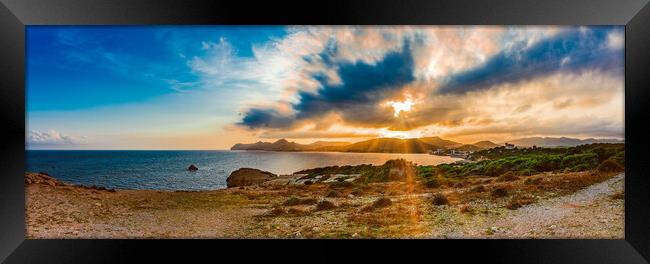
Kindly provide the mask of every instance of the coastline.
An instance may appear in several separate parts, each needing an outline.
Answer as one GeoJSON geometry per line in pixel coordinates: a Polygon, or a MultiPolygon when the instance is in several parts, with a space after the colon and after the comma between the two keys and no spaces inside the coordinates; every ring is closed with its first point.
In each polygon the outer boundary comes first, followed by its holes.
{"type": "Polygon", "coordinates": [[[463,187],[443,186],[431,189],[411,180],[372,183],[362,186],[319,183],[308,185],[258,185],[207,191],[114,190],[70,185],[60,182],[26,182],[26,237],[31,238],[304,238],[538,238],[623,238],[623,200],[616,196],[623,191],[624,173],[599,174],[588,171],[575,173],[544,173],[506,182],[496,182],[493,177],[473,177],[463,187]],[[532,212],[544,212],[546,216],[550,209],[554,216],[546,221],[525,216],[532,212]],[[504,197],[492,197],[493,191],[502,188],[509,190],[504,197]],[[448,200],[446,204],[436,205],[435,197],[442,193],[448,200]],[[486,191],[472,192],[478,185],[486,191]],[[383,199],[389,199],[388,205],[377,202],[383,199]],[[521,201],[521,205],[513,206],[515,201],[521,201]],[[526,223],[516,223],[525,217],[526,223]],[[526,183],[540,179],[536,184],[526,183]]]}

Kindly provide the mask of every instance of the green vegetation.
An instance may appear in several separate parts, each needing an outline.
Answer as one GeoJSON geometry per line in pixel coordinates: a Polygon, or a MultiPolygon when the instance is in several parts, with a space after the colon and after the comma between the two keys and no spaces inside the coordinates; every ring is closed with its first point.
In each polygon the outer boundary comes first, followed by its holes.
{"type": "Polygon", "coordinates": [[[563,172],[573,172],[591,170],[597,170],[603,172],[615,172],[624,170],[625,150],[624,144],[614,144],[598,143],[564,148],[534,148],[507,149],[500,147],[474,153],[472,157],[475,161],[470,163],[464,163],[442,164],[434,166],[419,166],[403,159],[389,160],[385,164],[377,166],[367,164],[355,166],[334,166],[311,169],[295,172],[301,174],[308,174],[303,178],[312,178],[318,175],[325,175],[342,174],[346,175],[361,174],[360,178],[356,180],[357,183],[384,182],[395,179],[397,173],[406,175],[413,173],[421,177],[424,185],[430,188],[436,188],[442,185],[449,185],[461,180],[460,178],[470,176],[484,176],[499,177],[497,181],[509,181],[516,180],[518,176],[526,176],[544,172],[558,171],[563,172]]]}
{"type": "Polygon", "coordinates": [[[599,143],[566,148],[535,148],[513,149],[497,148],[478,152],[473,155],[474,160],[481,156],[481,161],[464,164],[443,164],[436,166],[425,166],[428,168],[418,168],[419,175],[425,178],[435,175],[449,177],[458,177],[474,175],[487,176],[499,176],[509,172],[515,175],[530,175],[542,172],[557,171],[581,171],[597,169],[601,167],[600,171],[614,172],[624,170],[624,144],[607,144],[599,143]]]}

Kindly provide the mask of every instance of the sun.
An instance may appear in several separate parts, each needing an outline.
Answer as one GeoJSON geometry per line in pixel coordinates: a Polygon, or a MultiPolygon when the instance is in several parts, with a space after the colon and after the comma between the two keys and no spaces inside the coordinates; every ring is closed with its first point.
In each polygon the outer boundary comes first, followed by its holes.
{"type": "Polygon", "coordinates": [[[386,103],[394,108],[394,117],[398,117],[399,116],[401,112],[410,112],[412,109],[412,107],[415,103],[409,98],[401,102],[397,101],[390,101],[386,103]]]}

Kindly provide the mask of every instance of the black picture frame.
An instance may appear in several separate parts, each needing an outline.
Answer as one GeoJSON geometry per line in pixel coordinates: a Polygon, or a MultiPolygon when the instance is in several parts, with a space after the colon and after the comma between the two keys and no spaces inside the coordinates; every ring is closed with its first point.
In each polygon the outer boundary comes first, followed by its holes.
{"type": "MultiPolygon", "coordinates": [[[[353,249],[352,253],[365,260],[394,258],[405,262],[412,258],[424,257],[436,262],[451,255],[455,261],[478,260],[485,262],[514,263],[647,263],[650,258],[650,229],[646,225],[650,219],[650,164],[644,153],[649,149],[647,121],[650,115],[646,108],[650,103],[650,6],[646,0],[574,0],[569,2],[557,0],[439,1],[414,0],[390,1],[386,0],[360,1],[252,1],[248,0],[210,1],[182,1],[160,0],[151,1],[81,0],[0,0],[0,86],[2,115],[1,120],[4,137],[0,144],[2,171],[0,175],[0,259],[7,263],[125,262],[130,260],[164,258],[190,252],[195,256],[212,256],[215,262],[239,248],[254,248],[237,256],[241,261],[255,258],[280,260],[289,259],[308,247],[315,247],[309,242],[290,240],[278,242],[263,241],[165,240],[33,240],[25,238],[25,188],[24,184],[25,156],[25,27],[29,25],[174,25],[224,24],[326,25],[379,25],[398,24],[421,25],[625,25],[625,127],[626,155],[625,240],[465,240],[373,241],[326,241],[317,247],[340,247],[334,242],[347,243],[345,247],[371,247],[365,250],[353,249]],[[292,249],[291,255],[278,254],[277,246],[292,249]],[[253,246],[243,244],[255,241],[253,246]]],[[[299,257],[295,260],[342,258],[338,253],[328,254],[323,251],[308,258],[299,257]]]]}

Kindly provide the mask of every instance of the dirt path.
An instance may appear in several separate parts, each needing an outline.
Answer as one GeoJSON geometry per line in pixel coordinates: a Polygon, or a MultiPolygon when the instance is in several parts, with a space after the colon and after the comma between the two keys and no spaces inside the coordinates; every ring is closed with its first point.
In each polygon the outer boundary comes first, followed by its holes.
{"type": "Polygon", "coordinates": [[[595,184],[570,195],[549,199],[523,207],[495,221],[490,228],[494,231],[494,237],[524,237],[570,238],[578,235],[583,238],[624,237],[624,222],[623,211],[624,201],[620,199],[613,199],[609,196],[624,191],[624,174],[620,174],[603,182],[595,184]]]}

